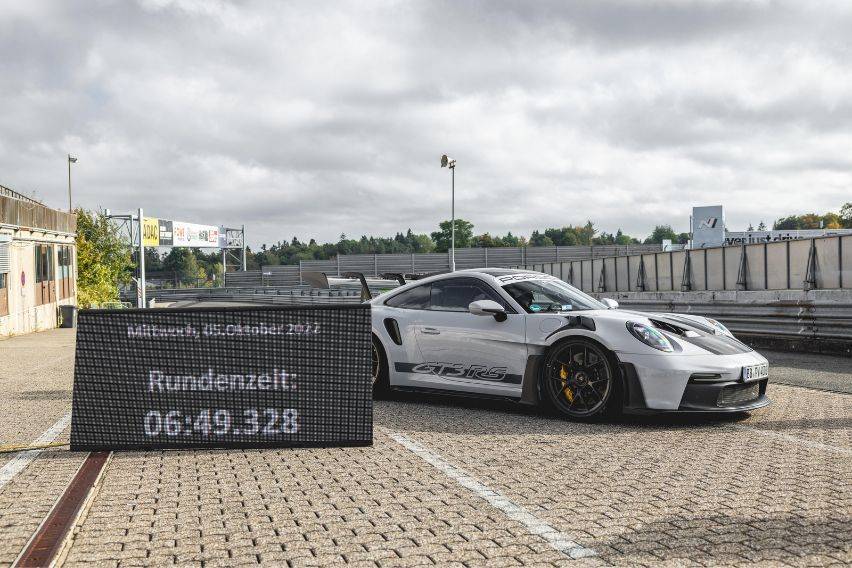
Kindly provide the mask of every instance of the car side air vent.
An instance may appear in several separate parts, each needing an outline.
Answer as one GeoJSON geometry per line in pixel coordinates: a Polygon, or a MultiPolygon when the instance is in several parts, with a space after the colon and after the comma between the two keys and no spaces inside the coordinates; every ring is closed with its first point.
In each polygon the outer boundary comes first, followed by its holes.
{"type": "Polygon", "coordinates": [[[402,338],[397,321],[392,318],[385,318],[384,321],[384,325],[389,335],[396,345],[402,345],[402,338]]]}

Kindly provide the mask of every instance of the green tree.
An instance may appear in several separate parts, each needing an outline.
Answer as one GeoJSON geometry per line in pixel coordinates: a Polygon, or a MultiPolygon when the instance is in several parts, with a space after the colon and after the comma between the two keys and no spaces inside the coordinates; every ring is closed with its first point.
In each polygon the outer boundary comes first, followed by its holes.
{"type": "Polygon", "coordinates": [[[679,235],[675,233],[670,225],[657,225],[650,236],[644,240],[646,244],[662,244],[663,240],[669,239],[673,242],[679,242],[679,235]]]}
{"type": "Polygon", "coordinates": [[[80,308],[91,308],[119,299],[119,286],[130,282],[132,265],[130,249],[120,238],[116,227],[111,224],[103,211],[92,212],[79,208],[75,212],[77,216],[77,235],[76,239],[78,275],[77,284],[77,303],[80,308]]]}
{"type": "Polygon", "coordinates": [[[531,235],[529,240],[530,246],[554,246],[554,241],[550,237],[545,234],[540,233],[538,230],[534,230],[531,235]]]}
{"type": "MultiPolygon", "coordinates": [[[[431,233],[431,238],[435,245],[436,252],[445,252],[449,250],[451,243],[452,222],[449,219],[440,223],[439,227],[439,231],[431,233]]],[[[473,233],[473,224],[463,219],[455,219],[455,247],[458,248],[468,247],[472,245],[473,233]]]]}
{"type": "Polygon", "coordinates": [[[800,229],[804,228],[801,221],[800,216],[792,215],[787,217],[781,218],[775,221],[773,225],[773,230],[793,230],[800,229]]]}
{"type": "Polygon", "coordinates": [[[163,263],[165,271],[175,273],[180,283],[185,284],[194,285],[207,280],[207,275],[203,268],[199,263],[195,255],[191,249],[186,248],[174,247],[164,259],[163,263]]]}
{"type": "Polygon", "coordinates": [[[847,202],[841,207],[840,212],[840,216],[842,221],[845,228],[852,228],[852,202],[847,202]]]}

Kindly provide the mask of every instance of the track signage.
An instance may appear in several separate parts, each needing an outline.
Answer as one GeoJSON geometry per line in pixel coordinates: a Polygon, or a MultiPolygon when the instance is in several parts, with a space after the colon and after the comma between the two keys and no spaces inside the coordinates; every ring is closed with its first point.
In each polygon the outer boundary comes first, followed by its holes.
{"type": "Polygon", "coordinates": [[[71,450],[86,450],[231,447],[368,445],[372,443],[372,403],[370,305],[359,305],[119,310],[84,310],[79,312],[72,414],[71,450]]]}

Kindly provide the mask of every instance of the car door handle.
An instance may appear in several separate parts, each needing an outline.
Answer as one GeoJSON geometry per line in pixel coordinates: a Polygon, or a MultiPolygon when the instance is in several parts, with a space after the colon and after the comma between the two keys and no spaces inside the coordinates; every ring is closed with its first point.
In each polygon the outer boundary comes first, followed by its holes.
{"type": "Polygon", "coordinates": [[[438,329],[430,327],[424,327],[422,328],[422,332],[423,334],[434,335],[438,335],[441,333],[438,329]]]}

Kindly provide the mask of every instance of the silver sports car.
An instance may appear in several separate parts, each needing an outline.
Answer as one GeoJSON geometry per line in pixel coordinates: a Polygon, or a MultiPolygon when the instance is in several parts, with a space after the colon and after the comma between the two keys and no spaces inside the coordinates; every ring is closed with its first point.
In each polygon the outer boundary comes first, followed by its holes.
{"type": "Polygon", "coordinates": [[[548,403],[569,417],[586,418],[609,411],[648,411],[731,412],[750,411],[767,405],[768,361],[736,338],[721,323],[708,318],[684,314],[642,313],[620,309],[614,300],[599,301],[556,278],[543,273],[505,269],[472,269],[437,275],[405,284],[372,299],[373,369],[375,388],[439,391],[508,398],[527,404],[548,403]]]}

